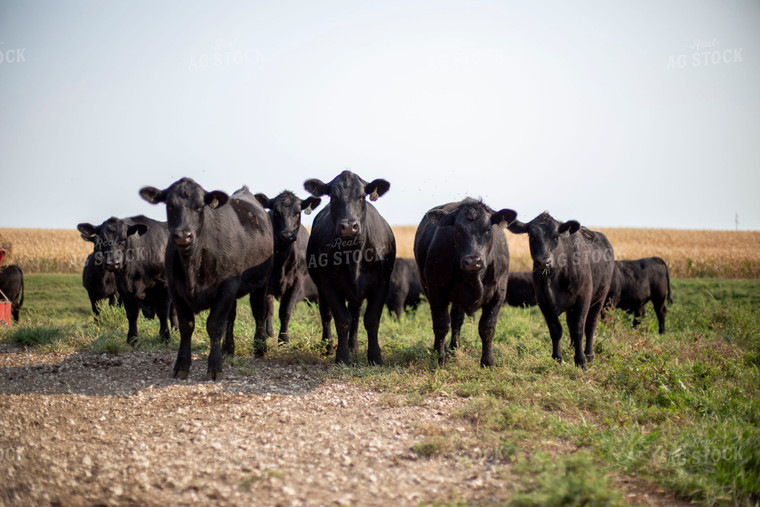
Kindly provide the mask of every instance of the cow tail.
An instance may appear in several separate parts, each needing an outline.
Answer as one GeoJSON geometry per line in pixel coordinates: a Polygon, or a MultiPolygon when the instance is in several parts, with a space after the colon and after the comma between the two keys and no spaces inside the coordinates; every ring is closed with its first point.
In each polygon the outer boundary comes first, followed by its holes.
{"type": "Polygon", "coordinates": [[[671,289],[670,279],[669,274],[669,270],[666,262],[661,258],[657,257],[658,260],[665,266],[667,283],[667,300],[668,304],[673,304],[671,289]]]}
{"type": "Polygon", "coordinates": [[[668,304],[673,304],[672,296],[671,291],[671,287],[669,274],[669,270],[666,264],[666,272],[668,288],[667,297],[668,304]]]}

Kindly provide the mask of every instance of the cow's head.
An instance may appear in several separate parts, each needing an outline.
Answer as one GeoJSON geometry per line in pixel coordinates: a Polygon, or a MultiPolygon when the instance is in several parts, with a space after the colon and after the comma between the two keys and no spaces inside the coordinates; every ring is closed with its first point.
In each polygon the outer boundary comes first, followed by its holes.
{"type": "Polygon", "coordinates": [[[264,208],[271,210],[271,214],[274,232],[280,241],[287,243],[291,243],[296,241],[301,223],[301,213],[302,211],[308,214],[321,203],[321,199],[317,197],[312,197],[302,200],[297,197],[290,191],[284,191],[273,199],[269,199],[264,193],[255,194],[255,198],[261,203],[264,208]]]}
{"type": "Polygon", "coordinates": [[[229,198],[225,192],[219,191],[207,192],[191,178],[182,178],[163,191],[153,187],[145,187],[140,190],[140,194],[143,199],[153,204],[166,203],[167,221],[170,241],[177,247],[181,249],[190,249],[202,232],[204,221],[204,213],[209,209],[215,209],[226,204],[229,198]]]}
{"type": "Polygon", "coordinates": [[[109,271],[114,272],[123,269],[128,261],[135,253],[128,250],[127,238],[134,234],[142,235],[148,231],[148,226],[144,224],[136,224],[128,225],[126,221],[112,217],[99,226],[95,226],[89,223],[81,223],[77,226],[82,238],[95,244],[95,251],[101,252],[105,268],[109,271]]]}
{"type": "Polygon", "coordinates": [[[366,195],[373,201],[387,192],[390,186],[389,182],[383,179],[376,179],[369,183],[350,171],[344,171],[328,183],[324,183],[320,180],[314,179],[307,180],[304,184],[305,189],[315,197],[330,196],[330,212],[332,220],[336,227],[336,234],[342,238],[349,239],[361,235],[361,230],[366,214],[366,195]]]}
{"type": "Polygon", "coordinates": [[[453,210],[433,209],[426,214],[427,219],[437,227],[449,226],[454,228],[455,234],[455,242],[454,246],[460,269],[465,272],[476,273],[484,269],[487,264],[493,244],[493,227],[507,225],[516,219],[517,213],[510,209],[505,209],[495,212],[490,208],[480,201],[467,198],[453,210]]]}
{"type": "Polygon", "coordinates": [[[559,247],[563,239],[575,233],[580,229],[580,225],[577,221],[573,220],[562,223],[551,217],[548,213],[544,212],[526,224],[516,220],[508,227],[511,232],[517,234],[528,234],[531,256],[534,262],[534,270],[546,272],[559,267],[557,256],[559,247]]]}

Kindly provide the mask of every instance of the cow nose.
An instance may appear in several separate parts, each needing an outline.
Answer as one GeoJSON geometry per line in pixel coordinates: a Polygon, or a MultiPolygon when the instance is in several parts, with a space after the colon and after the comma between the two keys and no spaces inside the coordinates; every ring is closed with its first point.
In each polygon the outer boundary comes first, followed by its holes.
{"type": "Polygon", "coordinates": [[[352,237],[356,235],[359,231],[359,224],[357,220],[353,219],[342,219],[338,224],[338,230],[339,234],[343,237],[352,237]]]}
{"type": "Polygon", "coordinates": [[[483,262],[480,256],[476,255],[468,255],[462,259],[461,266],[463,270],[468,272],[479,271],[483,266],[483,262]]]}
{"type": "Polygon", "coordinates": [[[295,238],[294,237],[293,233],[290,231],[282,231],[281,230],[280,235],[282,239],[287,241],[291,241],[295,238]]]}
{"type": "Polygon", "coordinates": [[[114,272],[120,270],[121,266],[121,262],[117,261],[108,261],[110,262],[106,262],[105,266],[107,271],[114,272]]]}
{"type": "Polygon", "coordinates": [[[193,235],[192,231],[186,230],[177,230],[172,234],[172,238],[173,242],[176,246],[187,246],[193,243],[193,235]]]}

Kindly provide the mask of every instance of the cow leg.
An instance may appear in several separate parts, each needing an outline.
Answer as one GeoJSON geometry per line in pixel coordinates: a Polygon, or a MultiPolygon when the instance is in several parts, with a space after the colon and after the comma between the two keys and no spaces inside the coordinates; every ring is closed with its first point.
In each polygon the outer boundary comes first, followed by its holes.
{"type": "Polygon", "coordinates": [[[450,328],[450,318],[448,310],[448,303],[436,303],[431,300],[430,304],[434,335],[434,351],[438,353],[438,361],[440,365],[444,364],[446,359],[445,348],[445,340],[450,328]]]}
{"type": "Polygon", "coordinates": [[[319,288],[318,293],[319,300],[318,307],[322,324],[322,340],[326,345],[326,354],[331,355],[334,350],[332,340],[331,331],[332,315],[326,298],[319,288]]]}
{"type": "Polygon", "coordinates": [[[452,351],[458,348],[461,334],[461,328],[463,324],[465,316],[465,312],[462,308],[452,304],[450,311],[451,335],[449,349],[452,351]]]}
{"type": "Polygon", "coordinates": [[[136,345],[137,331],[137,321],[139,314],[139,307],[137,303],[130,298],[123,298],[125,310],[128,321],[128,325],[127,342],[132,346],[136,345]]]}
{"type": "Polygon", "coordinates": [[[576,305],[567,312],[567,323],[575,353],[574,358],[576,367],[586,370],[586,360],[583,348],[583,340],[586,320],[589,310],[587,304],[576,304],[576,305]]]}
{"type": "MultiPolygon", "coordinates": [[[[330,311],[334,317],[338,340],[336,352],[336,364],[343,364],[348,365],[350,358],[349,335],[351,324],[351,314],[345,305],[345,301],[340,299],[331,292],[327,294],[326,304],[330,304],[330,311]]],[[[320,299],[320,307],[322,304],[322,299],[320,299]]]]}
{"type": "Polygon", "coordinates": [[[562,326],[558,317],[550,307],[538,304],[549,330],[550,335],[552,342],[552,358],[562,364],[563,361],[561,348],[562,326]]]}
{"type": "Polygon", "coordinates": [[[645,312],[645,304],[642,304],[641,306],[634,311],[634,314],[632,326],[633,328],[637,328],[640,324],[645,312]]]}
{"type": "Polygon", "coordinates": [[[16,304],[12,304],[12,315],[14,322],[18,323],[19,322],[20,314],[20,309],[16,304]]]}
{"type": "Polygon", "coordinates": [[[288,331],[290,319],[298,298],[296,297],[301,290],[295,285],[285,291],[280,301],[279,315],[280,321],[280,329],[278,337],[278,341],[281,343],[285,343],[289,342],[289,336],[288,331]]]}
{"type": "Polygon", "coordinates": [[[274,311],[274,299],[273,295],[269,294],[267,296],[267,304],[266,327],[266,333],[267,337],[273,337],[274,335],[273,317],[274,311]]]}
{"type": "Polygon", "coordinates": [[[224,335],[227,329],[228,318],[232,309],[234,298],[234,294],[232,298],[227,297],[216,302],[211,306],[208,317],[206,327],[210,343],[210,349],[208,357],[208,368],[205,380],[222,380],[222,365],[221,342],[224,335]]]}
{"type": "Polygon", "coordinates": [[[195,325],[195,316],[192,310],[186,303],[179,301],[173,305],[177,314],[177,318],[180,335],[180,343],[177,358],[173,371],[173,377],[183,380],[187,378],[189,373],[191,362],[191,340],[195,325]]]}
{"type": "Polygon", "coordinates": [[[250,306],[255,320],[254,353],[254,357],[263,357],[267,351],[266,318],[268,310],[267,295],[267,291],[266,286],[253,291],[250,295],[250,306]]]}
{"type": "Polygon", "coordinates": [[[156,314],[158,318],[160,329],[159,334],[167,345],[171,339],[169,325],[168,323],[171,304],[168,292],[159,296],[156,301],[156,314]]]}
{"type": "Polygon", "coordinates": [[[110,295],[108,299],[109,303],[109,306],[114,307],[112,306],[116,306],[116,299],[114,295],[110,295]]]}
{"type": "Polygon", "coordinates": [[[584,352],[588,363],[592,362],[594,358],[593,348],[593,344],[595,332],[603,306],[603,301],[590,307],[585,322],[585,333],[586,339],[584,352]]]}
{"type": "Polygon", "coordinates": [[[383,365],[378,336],[379,330],[379,324],[381,319],[384,303],[386,298],[380,289],[372,293],[367,300],[367,306],[364,318],[364,324],[368,339],[368,349],[367,354],[369,365],[383,365]]]}
{"type": "Polygon", "coordinates": [[[92,311],[94,316],[94,320],[97,324],[99,315],[100,312],[97,304],[98,300],[94,298],[90,298],[92,311]]]}
{"type": "Polygon", "coordinates": [[[396,318],[397,321],[400,320],[401,312],[403,308],[403,301],[400,297],[400,294],[396,291],[391,291],[388,296],[387,305],[389,312],[391,316],[396,318]]]}
{"type": "Polygon", "coordinates": [[[658,323],[658,330],[659,334],[665,334],[665,318],[667,311],[666,300],[664,296],[663,298],[659,299],[652,299],[653,304],[655,313],[657,317],[658,323]]]}
{"type": "Polygon", "coordinates": [[[503,293],[501,298],[497,296],[483,306],[481,316],[479,323],[479,333],[482,344],[482,353],[480,363],[481,367],[489,367],[494,365],[494,360],[492,352],[492,344],[499,313],[505,293],[503,293]]]}
{"type": "Polygon", "coordinates": [[[357,305],[349,305],[349,310],[351,318],[349,333],[348,344],[349,348],[352,352],[356,352],[358,348],[358,331],[359,323],[361,316],[361,302],[357,305]]]}
{"type": "Polygon", "coordinates": [[[234,326],[236,315],[237,300],[235,299],[232,304],[227,317],[224,339],[222,346],[222,354],[230,357],[234,356],[235,347],[234,338],[234,326]]]}

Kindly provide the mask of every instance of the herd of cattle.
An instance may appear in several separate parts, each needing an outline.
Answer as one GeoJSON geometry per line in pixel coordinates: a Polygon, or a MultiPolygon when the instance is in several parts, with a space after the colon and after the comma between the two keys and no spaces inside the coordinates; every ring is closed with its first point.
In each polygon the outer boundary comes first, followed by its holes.
{"type": "Polygon", "coordinates": [[[83,279],[97,320],[100,300],[123,305],[129,322],[127,341],[135,343],[139,313],[159,319],[161,336],[168,341],[172,325],[180,330],[180,344],[173,376],[186,379],[191,365],[191,341],[197,313],[209,309],[206,327],[210,340],[207,379],[218,380],[222,373],[222,354],[234,354],[234,323],[238,298],[248,295],[255,323],[254,352],[258,356],[265,354],[267,336],[273,336],[273,299],[280,300],[278,341],[287,342],[289,322],[295,303],[305,299],[318,304],[327,351],[332,354],[332,319],[337,333],[336,362],[348,364],[350,352],[356,349],[359,323],[365,301],[363,320],[368,340],[368,363],[383,364],[377,332],[384,304],[395,317],[426,298],[432,315],[435,349],[441,363],[446,357],[445,337],[451,331],[449,350],[457,347],[464,316],[482,310],[478,328],[482,343],[481,366],[493,366],[492,341],[501,305],[540,306],[553,343],[552,357],[562,362],[560,314],[566,313],[576,366],[584,368],[593,357],[593,338],[600,313],[605,307],[616,306],[634,314],[634,326],[640,322],[646,302],[652,300],[659,323],[659,333],[665,332],[665,314],[672,295],[666,262],[656,257],[631,261],[615,261],[612,247],[604,234],[584,228],[577,221],[558,222],[546,212],[524,224],[510,208],[496,211],[474,198],[434,207],[421,220],[414,239],[414,259],[396,259],[395,237],[390,227],[372,204],[391,187],[383,178],[368,182],[349,171],[344,171],[328,183],[312,178],[303,185],[312,196],[302,200],[288,190],[273,198],[251,193],[246,186],[231,195],[221,191],[208,192],[190,178],[181,178],[166,189],[143,187],[139,195],[149,203],[166,205],[166,223],[139,216],[121,219],[113,217],[98,225],[78,224],[82,238],[95,244],[84,268],[83,279]],[[516,234],[528,234],[533,272],[509,273],[509,254],[504,227],[516,234]],[[315,217],[310,234],[301,224],[301,212],[309,214],[321,204],[323,196],[330,201],[315,217]]]}

